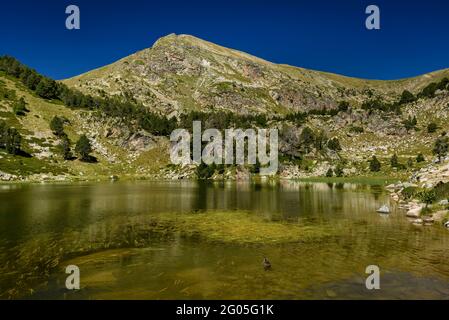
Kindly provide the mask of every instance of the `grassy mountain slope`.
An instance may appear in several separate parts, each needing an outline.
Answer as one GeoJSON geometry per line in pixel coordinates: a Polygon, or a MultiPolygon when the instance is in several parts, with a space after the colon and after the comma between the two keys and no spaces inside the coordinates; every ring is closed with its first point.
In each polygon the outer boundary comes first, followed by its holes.
{"type": "MultiPolygon", "coordinates": [[[[242,116],[264,114],[268,120],[267,125],[279,129],[281,161],[280,175],[286,177],[323,176],[329,168],[343,167],[345,176],[371,175],[367,161],[375,154],[382,163],[381,171],[374,175],[406,177],[432,160],[432,145],[442,131],[449,131],[449,88],[446,84],[426,95],[420,95],[432,82],[439,82],[449,75],[449,69],[413,78],[390,81],[364,80],[272,63],[235,50],[229,49],[186,35],[170,35],[157,41],[152,48],[143,50],[109,65],[62,82],[69,87],[95,97],[114,98],[142,105],[151,111],[164,116],[181,118],[182,114],[193,111],[229,111],[242,116]],[[305,128],[310,128],[314,135],[312,144],[305,149],[303,135],[305,128]],[[412,92],[415,98],[397,105],[404,90],[412,92]],[[342,150],[332,150],[327,145],[332,138],[338,138],[342,150]],[[389,162],[392,154],[397,154],[402,167],[392,168],[389,162]],[[415,157],[422,152],[428,162],[416,164],[415,157]],[[414,117],[417,123],[410,129],[403,124],[414,117]],[[435,132],[428,132],[427,126],[434,122],[438,127],[435,132]],[[349,102],[348,109],[340,110],[341,101],[349,102]],[[374,107],[366,103],[371,101],[377,101],[374,107]]],[[[120,113],[114,115],[102,113],[102,109],[65,107],[60,100],[47,101],[24,86],[20,80],[0,73],[0,89],[13,91],[15,98],[0,95],[0,118],[19,130],[23,137],[23,149],[32,157],[12,156],[0,148],[0,171],[18,176],[46,173],[69,176],[73,179],[88,177],[99,178],[112,175],[151,176],[176,171],[175,177],[189,176],[193,168],[182,169],[169,165],[168,138],[145,130],[137,124],[139,115],[126,121],[120,113]],[[58,152],[59,139],[51,132],[49,125],[52,118],[57,115],[66,118],[65,130],[73,145],[82,134],[86,134],[93,143],[94,156],[100,161],[96,164],[63,160],[58,152]],[[13,113],[12,106],[19,97],[24,97],[29,111],[26,115],[18,116],[13,113]]],[[[214,125],[213,117],[206,117],[206,125],[214,125]]]]}
{"type": "MultiPolygon", "coordinates": [[[[31,180],[54,179],[102,179],[116,174],[122,176],[129,174],[134,176],[147,174],[167,164],[168,156],[164,157],[167,142],[162,141],[144,150],[137,150],[129,146],[124,147],[118,139],[106,138],[108,128],[114,128],[114,120],[106,119],[101,120],[93,116],[92,111],[72,109],[65,106],[59,101],[50,101],[41,98],[27,88],[18,80],[0,73],[0,93],[8,92],[10,97],[0,96],[0,120],[4,120],[8,126],[18,129],[22,137],[22,149],[25,154],[12,156],[3,149],[0,149],[0,176],[9,179],[15,179],[26,178],[31,180]],[[71,142],[72,151],[76,142],[82,134],[86,134],[93,144],[94,156],[98,159],[98,163],[88,163],[77,160],[64,160],[58,149],[59,139],[55,136],[50,128],[50,123],[54,116],[64,117],[66,121],[64,128],[71,142]],[[13,102],[22,96],[27,104],[28,113],[20,116],[14,114],[12,108],[13,102]]],[[[137,137],[134,141],[138,141],[137,137]]]]}

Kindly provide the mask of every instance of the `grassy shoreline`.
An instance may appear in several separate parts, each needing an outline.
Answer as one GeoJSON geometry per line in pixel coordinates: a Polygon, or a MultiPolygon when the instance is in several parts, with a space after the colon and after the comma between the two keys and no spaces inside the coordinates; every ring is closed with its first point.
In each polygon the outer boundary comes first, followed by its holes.
{"type": "Polygon", "coordinates": [[[292,181],[318,183],[347,183],[356,184],[379,185],[385,185],[407,180],[407,176],[361,176],[339,177],[322,177],[318,176],[314,177],[296,178],[282,178],[278,176],[265,178],[258,176],[253,176],[247,180],[221,179],[212,179],[204,180],[192,178],[175,180],[167,178],[162,178],[156,175],[128,175],[130,174],[120,176],[112,175],[86,176],[49,176],[43,179],[19,179],[6,181],[0,179],[0,185],[15,184],[57,183],[97,182],[118,181],[125,181],[129,182],[138,181],[168,181],[172,182],[179,181],[208,181],[212,182],[229,181],[233,181],[240,182],[244,181],[253,182],[276,181],[292,181]]]}

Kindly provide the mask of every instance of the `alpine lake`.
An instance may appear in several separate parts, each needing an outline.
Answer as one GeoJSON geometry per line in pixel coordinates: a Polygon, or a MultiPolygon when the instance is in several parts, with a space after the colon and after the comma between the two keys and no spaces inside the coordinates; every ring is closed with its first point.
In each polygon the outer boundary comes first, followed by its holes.
{"type": "Polygon", "coordinates": [[[415,226],[405,217],[405,213],[390,202],[389,195],[380,184],[368,183],[317,183],[280,180],[264,182],[198,182],[194,181],[154,182],[145,181],[127,182],[16,184],[0,184],[0,299],[31,299],[449,299],[449,231],[437,224],[430,226],[415,226]],[[65,268],[70,265],[76,265],[80,271],[80,290],[67,290],[65,268]],[[369,265],[379,266],[380,272],[380,290],[368,290],[365,285],[369,265]],[[391,214],[380,214],[375,211],[385,203],[392,207],[391,214]],[[262,263],[266,256],[272,267],[266,271],[262,263]]]}

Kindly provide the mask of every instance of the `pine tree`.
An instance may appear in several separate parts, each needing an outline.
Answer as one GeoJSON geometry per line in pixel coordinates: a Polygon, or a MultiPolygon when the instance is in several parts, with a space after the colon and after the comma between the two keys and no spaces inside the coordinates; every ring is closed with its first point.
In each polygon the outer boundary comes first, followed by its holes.
{"type": "Polygon", "coordinates": [[[391,167],[395,168],[396,166],[396,169],[399,165],[399,163],[398,158],[396,154],[395,154],[391,157],[390,161],[391,167]]]}
{"type": "Polygon", "coordinates": [[[64,160],[71,160],[73,156],[72,151],[71,153],[70,143],[71,145],[69,138],[65,135],[63,136],[62,137],[59,146],[59,150],[64,160]]]}
{"type": "Polygon", "coordinates": [[[41,97],[47,99],[54,99],[58,97],[58,88],[57,83],[53,80],[48,79],[43,77],[36,87],[36,94],[37,94],[41,97]]]}
{"type": "Polygon", "coordinates": [[[304,147],[305,147],[305,151],[308,152],[309,150],[310,145],[312,145],[315,141],[315,135],[313,131],[313,130],[308,127],[305,127],[302,131],[300,135],[300,140],[304,147]]]}
{"type": "Polygon", "coordinates": [[[16,155],[20,152],[21,144],[21,136],[17,130],[18,129],[12,128],[8,128],[7,130],[6,143],[5,142],[6,149],[9,154],[16,155]]]}
{"type": "Polygon", "coordinates": [[[79,139],[76,144],[75,151],[79,156],[81,161],[89,161],[91,157],[90,154],[92,151],[91,143],[90,142],[86,135],[82,135],[79,139]]]}
{"type": "Polygon", "coordinates": [[[379,172],[381,168],[381,164],[378,160],[376,156],[373,156],[371,160],[369,162],[369,167],[371,172],[379,172]]]}
{"type": "Polygon", "coordinates": [[[56,136],[61,136],[65,135],[63,126],[64,122],[64,121],[61,117],[55,116],[54,116],[50,123],[50,128],[56,136]]]}
{"type": "Polygon", "coordinates": [[[449,147],[448,138],[445,134],[441,136],[436,139],[433,149],[433,154],[437,156],[439,161],[440,162],[441,162],[441,158],[445,156],[447,154],[449,147]]]}

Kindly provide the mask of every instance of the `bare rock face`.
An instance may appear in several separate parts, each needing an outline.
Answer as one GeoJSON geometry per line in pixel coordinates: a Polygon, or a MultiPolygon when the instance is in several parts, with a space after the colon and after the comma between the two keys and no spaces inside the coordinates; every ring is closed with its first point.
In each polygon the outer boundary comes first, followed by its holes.
{"type": "Polygon", "coordinates": [[[0,181],[8,181],[17,180],[18,177],[15,175],[7,173],[0,171],[0,181]]]}
{"type": "Polygon", "coordinates": [[[172,112],[177,113],[199,107],[203,110],[218,107],[224,107],[239,112],[258,112],[276,115],[281,110],[292,112],[316,109],[334,109],[341,100],[347,99],[361,101],[366,98],[367,92],[365,87],[366,81],[355,87],[347,84],[347,79],[339,76],[282,65],[278,65],[238,51],[222,47],[188,35],[172,35],[158,39],[152,48],[140,51],[111,65],[65,81],[65,83],[87,93],[97,95],[101,92],[110,95],[129,96],[152,109],[168,114],[172,112]]]}
{"type": "Polygon", "coordinates": [[[152,135],[142,130],[138,132],[131,135],[124,145],[129,149],[132,151],[147,151],[151,149],[156,146],[156,141],[152,135]]]}
{"type": "MultiPolygon", "coordinates": [[[[417,150],[425,150],[427,159],[435,137],[426,133],[425,126],[432,121],[437,121],[442,130],[448,131],[449,115],[449,93],[445,91],[438,92],[434,98],[416,100],[401,107],[402,114],[362,108],[363,103],[373,98],[388,104],[397,101],[403,91],[408,90],[415,94],[430,83],[449,75],[449,70],[444,70],[419,77],[395,81],[375,81],[352,78],[285,65],[275,64],[239,51],[219,46],[191,36],[171,34],[160,39],[151,47],[124,58],[110,65],[64,81],[70,87],[95,96],[122,98],[141,104],[153,112],[169,117],[179,117],[183,113],[191,111],[229,111],[242,115],[265,114],[269,120],[268,126],[277,126],[279,130],[279,152],[287,158],[298,159],[303,156],[311,160],[332,162],[323,165],[315,164],[306,170],[291,165],[284,175],[294,177],[304,175],[324,176],[327,170],[343,159],[352,161],[343,169],[344,175],[353,175],[368,171],[367,160],[376,154],[383,162],[397,152],[403,164],[406,157],[415,159],[417,150]],[[329,138],[337,137],[343,149],[332,153],[318,146],[304,147],[299,136],[305,125],[329,138]],[[317,111],[307,117],[306,124],[299,121],[276,121],[288,114],[309,112],[317,111]],[[415,116],[418,120],[418,131],[408,130],[404,127],[404,119],[415,116]],[[336,112],[342,100],[350,104],[346,111],[336,112]]],[[[129,128],[111,119],[101,119],[96,127],[86,126],[85,130],[95,130],[114,145],[125,148],[134,154],[152,149],[160,140],[137,128],[129,128]]],[[[422,179],[419,186],[427,179],[428,186],[438,183],[437,179],[449,181],[449,170],[438,172],[425,171],[415,174],[422,179]]],[[[96,146],[102,150],[102,144],[96,146]]]]}

